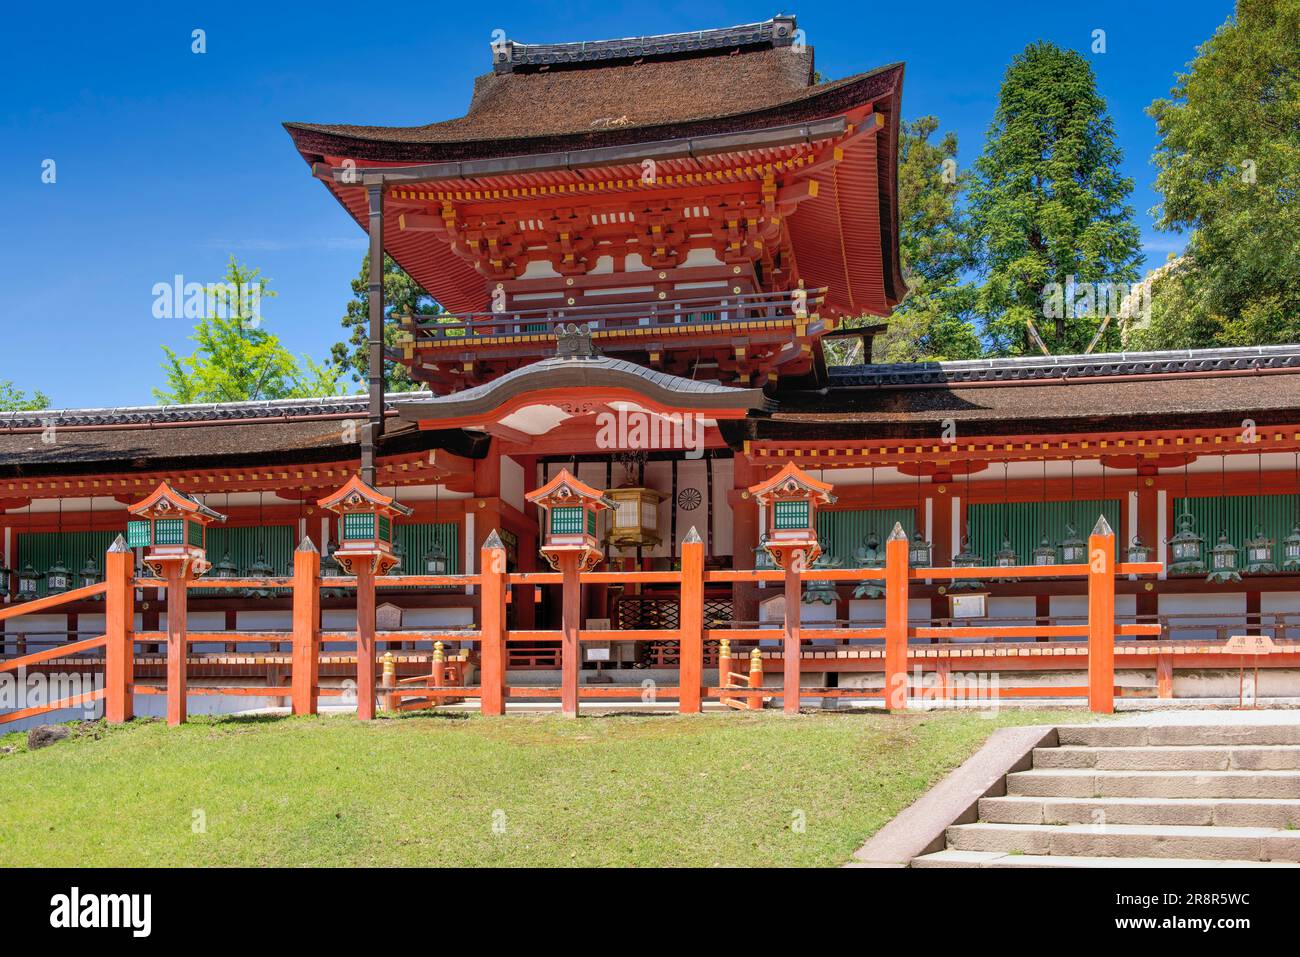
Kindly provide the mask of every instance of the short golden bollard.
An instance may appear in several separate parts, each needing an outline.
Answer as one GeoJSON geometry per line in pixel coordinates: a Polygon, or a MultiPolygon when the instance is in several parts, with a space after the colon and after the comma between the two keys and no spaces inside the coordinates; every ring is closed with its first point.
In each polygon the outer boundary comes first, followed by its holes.
{"type": "MultiPolygon", "coordinates": [[[[755,647],[750,654],[749,687],[753,689],[761,688],[763,684],[763,677],[762,654],[759,648],[755,647]]],[[[761,710],[763,706],[762,695],[749,695],[748,704],[750,710],[761,710]]]]}
{"type": "Polygon", "coordinates": [[[382,658],[382,685],[384,690],[381,694],[381,706],[384,711],[395,711],[395,697],[391,691],[396,685],[396,663],[392,651],[387,651],[382,658]]]}

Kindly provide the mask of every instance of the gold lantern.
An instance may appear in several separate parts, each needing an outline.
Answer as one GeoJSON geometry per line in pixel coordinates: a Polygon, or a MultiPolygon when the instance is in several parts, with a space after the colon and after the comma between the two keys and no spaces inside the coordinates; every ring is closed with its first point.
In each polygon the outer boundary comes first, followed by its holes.
{"type": "Polygon", "coordinates": [[[608,533],[609,544],[620,549],[641,547],[652,548],[658,545],[662,539],[659,526],[659,505],[666,496],[656,490],[642,487],[625,487],[607,491],[604,496],[613,504],[611,524],[608,533]]]}

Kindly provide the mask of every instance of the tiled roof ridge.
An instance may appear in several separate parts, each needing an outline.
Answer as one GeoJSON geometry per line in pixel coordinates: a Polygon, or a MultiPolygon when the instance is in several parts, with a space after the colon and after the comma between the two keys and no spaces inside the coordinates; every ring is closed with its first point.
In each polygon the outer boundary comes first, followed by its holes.
{"type": "Polygon", "coordinates": [[[829,368],[830,385],[842,387],[944,386],[998,382],[1056,381],[1105,377],[1248,372],[1263,370],[1300,369],[1300,343],[1267,346],[1227,347],[1082,355],[1040,356],[914,363],[865,364],[829,368]]]}
{"type": "Polygon", "coordinates": [[[588,66],[643,57],[705,53],[744,46],[787,46],[794,41],[797,27],[794,15],[778,15],[765,21],[710,29],[602,40],[536,44],[526,44],[507,39],[495,40],[492,45],[494,68],[497,73],[506,73],[529,67],[588,66]]]}
{"type": "MultiPolygon", "coordinates": [[[[177,422],[212,423],[270,419],[290,419],[323,416],[365,415],[369,398],[363,394],[322,397],[243,401],[224,403],[183,404],[71,409],[50,409],[0,412],[0,431],[36,428],[105,425],[141,425],[177,422]]],[[[428,394],[417,392],[387,394],[386,408],[392,409],[392,401],[428,394]]]]}

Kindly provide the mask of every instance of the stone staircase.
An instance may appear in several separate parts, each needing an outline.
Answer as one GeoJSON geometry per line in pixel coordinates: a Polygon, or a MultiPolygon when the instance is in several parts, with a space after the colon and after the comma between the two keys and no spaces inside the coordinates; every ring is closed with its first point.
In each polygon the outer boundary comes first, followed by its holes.
{"type": "Polygon", "coordinates": [[[1032,769],[1006,774],[1006,796],[981,798],[978,822],[947,827],[945,850],[913,858],[912,867],[1300,867],[1300,725],[1098,725],[1059,727],[1059,746],[1035,748],[1032,769]]]}

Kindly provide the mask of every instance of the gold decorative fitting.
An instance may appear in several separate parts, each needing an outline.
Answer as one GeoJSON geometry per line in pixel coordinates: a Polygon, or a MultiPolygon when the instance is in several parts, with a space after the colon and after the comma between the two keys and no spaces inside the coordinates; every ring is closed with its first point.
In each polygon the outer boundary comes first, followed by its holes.
{"type": "Polygon", "coordinates": [[[666,298],[666,293],[661,291],[657,295],[658,299],[662,300],[666,298]]]}
{"type": "Polygon", "coordinates": [[[568,306],[573,306],[575,303],[575,299],[571,297],[569,297],[566,301],[568,306]]]}
{"type": "Polygon", "coordinates": [[[661,281],[667,278],[667,273],[662,271],[658,273],[658,277],[661,281]]]}
{"type": "Polygon", "coordinates": [[[738,286],[733,286],[732,289],[733,294],[740,294],[741,290],[742,289],[738,286]]]}

